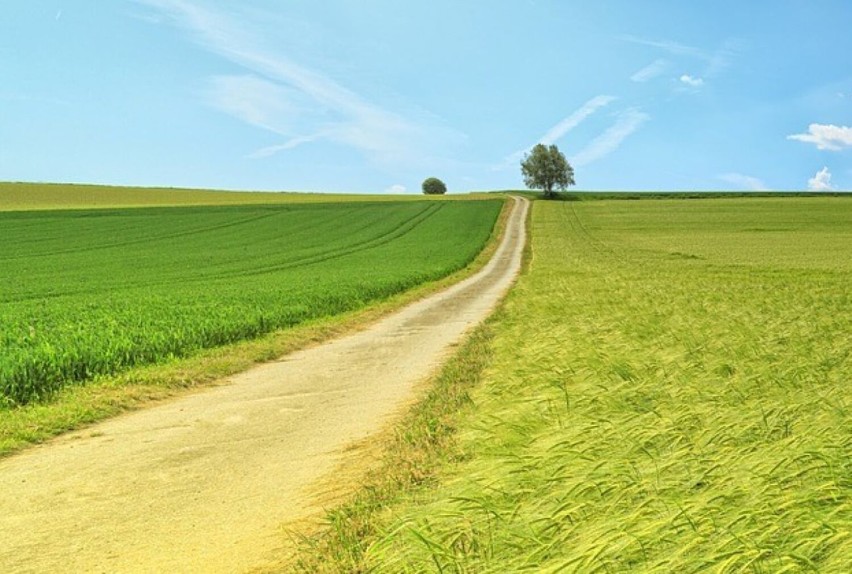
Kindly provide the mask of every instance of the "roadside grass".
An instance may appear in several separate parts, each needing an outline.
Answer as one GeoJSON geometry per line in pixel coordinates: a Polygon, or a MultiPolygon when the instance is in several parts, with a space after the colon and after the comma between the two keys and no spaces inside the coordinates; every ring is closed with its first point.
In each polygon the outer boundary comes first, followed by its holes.
{"type": "Polygon", "coordinates": [[[314,524],[307,534],[296,531],[290,534],[296,550],[289,558],[289,565],[281,567],[286,571],[321,574],[337,572],[356,573],[369,571],[364,562],[366,552],[379,533],[380,521],[376,519],[390,506],[419,488],[437,488],[439,474],[445,465],[464,459],[465,455],[459,448],[456,433],[459,414],[471,406],[469,391],[478,385],[484,370],[492,358],[490,345],[493,335],[489,322],[474,331],[428,386],[429,390],[409,411],[393,430],[385,433],[370,445],[370,451],[380,453],[381,462],[360,478],[361,484],[355,493],[327,515],[323,526],[318,530],[314,524]]]}
{"type": "Polygon", "coordinates": [[[245,370],[254,365],[362,328],[380,318],[418,299],[445,288],[473,274],[485,265],[496,249],[511,207],[510,202],[505,202],[485,247],[467,267],[441,279],[428,282],[356,310],[311,320],[291,328],[283,329],[249,340],[200,351],[187,358],[175,358],[158,364],[136,367],[116,375],[96,377],[85,385],[64,387],[44,402],[9,408],[0,408],[0,456],[8,455],[68,431],[75,430],[127,411],[142,408],[152,403],[219,384],[227,384],[226,377],[245,370]]]}
{"type": "Polygon", "coordinates": [[[832,198],[785,198],[691,202],[536,202],[531,216],[532,260],[498,316],[458,358],[472,372],[446,374],[470,394],[470,404],[441,389],[432,392],[462,406],[456,415],[419,414],[401,427],[383,465],[352,502],[329,515],[330,528],[309,543],[293,570],[344,572],[809,572],[846,573],[852,561],[852,434],[849,393],[852,376],[852,268],[852,204],[832,198]],[[393,474],[421,456],[427,460],[422,481],[415,467],[401,482],[393,474]],[[423,441],[434,419],[450,437],[423,441]],[[480,385],[475,370],[485,364],[480,385]]]}

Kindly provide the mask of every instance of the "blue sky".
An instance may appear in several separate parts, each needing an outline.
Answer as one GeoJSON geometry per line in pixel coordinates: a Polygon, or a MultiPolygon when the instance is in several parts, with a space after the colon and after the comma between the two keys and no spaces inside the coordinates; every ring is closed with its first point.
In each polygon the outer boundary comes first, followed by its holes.
{"type": "Polygon", "coordinates": [[[522,188],[519,160],[538,141],[557,144],[575,167],[578,190],[733,190],[852,189],[852,3],[848,0],[602,0],[597,2],[564,0],[242,0],[2,0],[0,14],[0,180],[69,182],[234,189],[414,193],[428,175],[444,179],[451,191],[522,188]]]}

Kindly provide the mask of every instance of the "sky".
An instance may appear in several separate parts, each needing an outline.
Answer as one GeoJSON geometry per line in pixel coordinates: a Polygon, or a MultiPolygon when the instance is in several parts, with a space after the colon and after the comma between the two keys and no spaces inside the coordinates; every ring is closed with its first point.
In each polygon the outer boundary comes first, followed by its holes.
{"type": "Polygon", "coordinates": [[[578,190],[851,190],[852,179],[852,0],[843,0],[337,0],[1,0],[0,13],[0,180],[256,190],[374,193],[418,193],[425,177],[439,177],[452,192],[523,188],[520,160],[535,143],[556,144],[574,167],[578,190]]]}

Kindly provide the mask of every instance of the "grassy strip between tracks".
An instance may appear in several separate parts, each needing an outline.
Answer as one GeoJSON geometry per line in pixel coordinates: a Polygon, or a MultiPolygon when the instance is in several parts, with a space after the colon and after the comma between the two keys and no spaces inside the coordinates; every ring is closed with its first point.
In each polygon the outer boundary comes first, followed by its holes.
{"type": "Polygon", "coordinates": [[[138,367],[114,376],[101,376],[82,386],[69,386],[59,391],[46,402],[27,405],[11,409],[0,409],[0,456],[5,456],[63,433],[78,429],[124,412],[137,409],[168,398],[219,384],[228,376],[245,370],[254,365],[361,328],[413,301],[438,291],[474,273],[484,266],[495,251],[512,203],[507,201],[484,249],[469,266],[443,279],[427,283],[358,310],[306,322],[293,328],[280,330],[251,340],[201,351],[188,358],[176,359],[160,364],[138,367]]]}
{"type": "Polygon", "coordinates": [[[833,198],[724,200],[692,205],[672,203],[535,203],[531,225],[534,259],[497,316],[465,346],[390,439],[384,464],[370,475],[352,500],[329,514],[327,530],[306,541],[292,570],[300,572],[719,572],[847,572],[852,559],[852,430],[848,393],[852,364],[850,301],[850,208],[833,198]]]}

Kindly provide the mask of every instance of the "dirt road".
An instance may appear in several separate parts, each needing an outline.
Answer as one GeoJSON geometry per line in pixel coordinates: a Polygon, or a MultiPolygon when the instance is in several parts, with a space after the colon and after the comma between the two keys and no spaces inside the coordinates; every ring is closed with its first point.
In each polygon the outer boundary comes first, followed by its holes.
{"type": "Polygon", "coordinates": [[[412,398],[414,386],[432,373],[469,328],[483,320],[509,287],[520,266],[528,201],[516,199],[504,239],[491,262],[478,274],[442,292],[411,305],[360,332],[285,357],[231,378],[228,385],[115,419],[63,437],[0,462],[0,572],[78,573],[179,572],[237,573],[263,566],[282,545],[282,527],[318,511],[312,489],[342,462],[347,446],[376,432],[412,398]]]}

